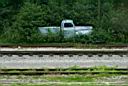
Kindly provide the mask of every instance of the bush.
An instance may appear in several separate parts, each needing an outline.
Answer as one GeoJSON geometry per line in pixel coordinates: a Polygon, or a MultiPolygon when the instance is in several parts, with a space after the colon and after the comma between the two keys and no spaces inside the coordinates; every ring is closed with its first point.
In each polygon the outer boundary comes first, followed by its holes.
{"type": "Polygon", "coordinates": [[[37,36],[38,32],[37,26],[42,25],[46,25],[46,21],[45,23],[44,19],[47,14],[45,11],[46,10],[48,10],[44,8],[44,9],[40,6],[39,6],[36,4],[29,3],[27,2],[21,9],[17,15],[15,17],[15,22],[13,22],[13,24],[8,30],[6,33],[6,36],[7,34],[9,40],[13,40],[13,42],[22,42],[20,43],[28,42],[26,43],[36,42],[35,39],[40,39],[36,37],[39,37],[37,36]]]}
{"type": "Polygon", "coordinates": [[[121,10],[116,11],[113,13],[115,13],[112,19],[112,35],[114,39],[115,43],[116,42],[128,43],[128,11],[126,8],[125,10],[123,9],[121,10]]]}

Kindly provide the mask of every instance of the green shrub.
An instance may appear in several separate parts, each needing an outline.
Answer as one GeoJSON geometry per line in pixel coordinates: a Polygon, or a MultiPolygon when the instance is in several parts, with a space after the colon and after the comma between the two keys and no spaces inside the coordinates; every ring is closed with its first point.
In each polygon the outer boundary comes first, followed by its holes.
{"type": "Polygon", "coordinates": [[[25,43],[30,43],[36,40],[37,39],[41,40],[37,37],[38,31],[37,27],[38,25],[42,25],[46,23],[43,19],[47,15],[45,11],[44,10],[44,9],[47,10],[44,8],[43,10],[41,6],[39,6],[36,4],[29,3],[27,2],[21,9],[17,15],[15,17],[15,21],[14,21],[12,26],[9,28],[8,29],[7,33],[6,31],[6,35],[7,35],[9,40],[14,40],[11,42],[18,42],[23,43],[27,42],[25,43]]]}

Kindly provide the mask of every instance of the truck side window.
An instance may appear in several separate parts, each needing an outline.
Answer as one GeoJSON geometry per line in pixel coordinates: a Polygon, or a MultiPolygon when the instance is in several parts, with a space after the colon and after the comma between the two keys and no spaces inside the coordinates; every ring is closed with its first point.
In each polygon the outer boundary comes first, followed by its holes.
{"type": "Polygon", "coordinates": [[[64,26],[65,27],[73,27],[73,24],[69,23],[65,23],[64,26]]]}

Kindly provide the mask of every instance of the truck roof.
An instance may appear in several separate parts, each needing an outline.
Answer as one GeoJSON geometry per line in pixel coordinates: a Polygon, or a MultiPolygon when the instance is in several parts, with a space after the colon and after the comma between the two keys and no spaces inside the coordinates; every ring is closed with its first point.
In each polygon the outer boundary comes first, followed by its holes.
{"type": "Polygon", "coordinates": [[[74,21],[72,20],[66,19],[68,20],[63,20],[62,23],[67,23],[65,22],[71,23],[74,21]]]}

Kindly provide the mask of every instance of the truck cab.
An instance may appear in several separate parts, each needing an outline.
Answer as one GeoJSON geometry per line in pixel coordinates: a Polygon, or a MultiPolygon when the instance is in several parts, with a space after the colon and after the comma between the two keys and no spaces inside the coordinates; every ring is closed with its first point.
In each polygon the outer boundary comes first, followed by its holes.
{"type": "Polygon", "coordinates": [[[61,23],[61,29],[64,36],[64,38],[68,38],[76,36],[75,35],[75,26],[72,20],[63,20],[61,23]]]}
{"type": "Polygon", "coordinates": [[[75,23],[74,25],[73,20],[63,20],[61,23],[61,30],[63,31],[64,37],[65,38],[75,37],[77,35],[88,35],[92,32],[93,26],[75,26],[75,23]]]}

